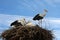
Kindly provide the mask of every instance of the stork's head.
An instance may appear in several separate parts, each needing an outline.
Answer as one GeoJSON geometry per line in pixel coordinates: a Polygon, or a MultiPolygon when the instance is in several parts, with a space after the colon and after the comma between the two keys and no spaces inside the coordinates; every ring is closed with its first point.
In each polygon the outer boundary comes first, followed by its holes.
{"type": "Polygon", "coordinates": [[[48,12],[45,8],[44,11],[44,12],[48,12]]]}

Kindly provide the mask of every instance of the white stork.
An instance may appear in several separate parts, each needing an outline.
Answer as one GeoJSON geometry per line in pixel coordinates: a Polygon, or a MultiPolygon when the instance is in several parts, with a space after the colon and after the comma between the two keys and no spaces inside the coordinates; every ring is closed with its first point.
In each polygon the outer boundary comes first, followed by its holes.
{"type": "MultiPolygon", "coordinates": [[[[47,10],[45,8],[43,14],[38,14],[32,19],[35,20],[39,20],[37,21],[41,20],[41,26],[42,24],[42,20],[46,15],[47,10]]],[[[40,22],[39,23],[40,25],[40,22]]]]}
{"type": "Polygon", "coordinates": [[[12,26],[14,28],[19,26],[23,26],[27,23],[26,22],[24,18],[23,19],[14,21],[15,22],[12,22],[10,26],[12,26]]]}

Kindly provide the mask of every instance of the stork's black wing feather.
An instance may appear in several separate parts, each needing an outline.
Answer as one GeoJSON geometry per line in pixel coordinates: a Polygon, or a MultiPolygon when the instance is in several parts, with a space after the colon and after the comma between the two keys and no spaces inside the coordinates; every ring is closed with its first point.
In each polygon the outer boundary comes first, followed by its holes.
{"type": "Polygon", "coordinates": [[[35,20],[39,20],[43,19],[42,15],[41,17],[40,14],[38,14],[32,19],[35,20]]]}
{"type": "Polygon", "coordinates": [[[17,19],[16,21],[12,22],[10,26],[14,25],[17,26],[23,26],[20,21],[19,23],[17,19]]]}
{"type": "Polygon", "coordinates": [[[11,26],[16,24],[17,22],[17,20],[13,22],[9,25],[11,26]]]}
{"type": "Polygon", "coordinates": [[[33,19],[33,20],[37,20],[37,19],[39,15],[38,13],[33,19]]]}

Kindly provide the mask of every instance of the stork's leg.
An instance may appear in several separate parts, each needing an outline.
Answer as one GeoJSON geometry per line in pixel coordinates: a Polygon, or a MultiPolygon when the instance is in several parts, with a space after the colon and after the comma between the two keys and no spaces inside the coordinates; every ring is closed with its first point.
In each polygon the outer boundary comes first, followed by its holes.
{"type": "Polygon", "coordinates": [[[41,28],[42,26],[42,19],[41,21],[41,28]]]}
{"type": "Polygon", "coordinates": [[[40,22],[40,26],[42,27],[42,19],[40,22]]]}
{"type": "Polygon", "coordinates": [[[38,23],[41,28],[42,26],[42,20],[38,20],[40,21],[38,23]]]}
{"type": "Polygon", "coordinates": [[[41,21],[39,19],[38,24],[40,27],[41,25],[41,21]]]}

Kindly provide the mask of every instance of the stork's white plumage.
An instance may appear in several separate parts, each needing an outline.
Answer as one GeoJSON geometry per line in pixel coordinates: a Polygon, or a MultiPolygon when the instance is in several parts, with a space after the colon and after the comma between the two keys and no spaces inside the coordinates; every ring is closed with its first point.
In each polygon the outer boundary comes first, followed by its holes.
{"type": "Polygon", "coordinates": [[[16,28],[15,25],[10,26],[13,28],[16,28]]]}
{"type": "Polygon", "coordinates": [[[45,8],[44,10],[45,11],[41,14],[38,15],[42,17],[46,16],[46,12],[48,12],[45,8]]]}
{"type": "Polygon", "coordinates": [[[22,19],[17,21],[20,22],[22,22],[20,23],[24,26],[26,23],[26,22],[25,18],[22,19]]]}
{"type": "Polygon", "coordinates": [[[35,26],[32,22],[29,22],[25,25],[28,26],[35,26]]]}

